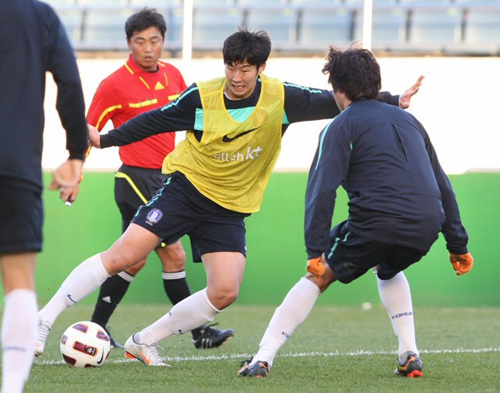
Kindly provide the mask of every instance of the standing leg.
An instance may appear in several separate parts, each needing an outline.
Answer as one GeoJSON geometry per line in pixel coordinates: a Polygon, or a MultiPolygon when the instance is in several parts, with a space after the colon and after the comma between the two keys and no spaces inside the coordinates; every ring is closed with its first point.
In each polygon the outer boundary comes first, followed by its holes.
{"type": "Polygon", "coordinates": [[[242,254],[235,252],[218,252],[203,255],[203,261],[207,276],[207,288],[195,293],[174,305],[170,311],[158,320],[141,331],[131,336],[124,345],[128,357],[137,359],[150,366],[166,366],[157,350],[156,343],[173,335],[183,334],[208,322],[212,321],[216,315],[235,301],[238,295],[245,268],[245,258],[242,254]]]}
{"type": "MultiPolygon", "coordinates": [[[[162,276],[165,291],[173,306],[191,295],[190,289],[186,279],[185,264],[186,256],[180,240],[166,247],[158,248],[156,251],[162,262],[163,266],[163,271],[162,276]]],[[[206,324],[198,327],[191,330],[194,346],[198,349],[204,349],[217,348],[223,344],[234,335],[234,329],[227,329],[221,330],[206,324]]]]}
{"type": "Polygon", "coordinates": [[[297,284],[290,290],[281,304],[276,310],[260,343],[259,350],[252,360],[245,365],[238,373],[239,376],[249,376],[262,377],[266,376],[271,366],[278,351],[291,336],[297,327],[303,323],[313,308],[321,292],[317,285],[306,278],[301,278],[297,284]]]}
{"type": "Polygon", "coordinates": [[[36,253],[21,253],[0,256],[0,261],[3,287],[5,292],[5,302],[1,334],[2,348],[2,393],[21,393],[28,379],[34,356],[34,347],[36,332],[36,322],[37,302],[34,287],[34,276],[36,261],[36,253]]]}
{"type": "Polygon", "coordinates": [[[417,346],[416,340],[412,301],[410,286],[403,272],[400,272],[390,280],[382,280],[377,277],[379,293],[382,303],[386,309],[390,318],[394,331],[398,338],[399,347],[398,352],[399,361],[396,373],[406,376],[421,376],[422,369],[417,346]]]}

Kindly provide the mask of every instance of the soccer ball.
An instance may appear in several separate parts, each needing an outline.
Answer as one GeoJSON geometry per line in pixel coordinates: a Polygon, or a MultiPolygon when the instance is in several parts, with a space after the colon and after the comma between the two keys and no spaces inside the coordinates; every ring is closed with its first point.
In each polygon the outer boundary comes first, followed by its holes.
{"type": "Polygon", "coordinates": [[[104,329],[98,324],[88,321],[80,321],[68,327],[61,337],[60,344],[60,350],[63,358],[66,363],[75,367],[83,368],[90,367],[98,367],[102,365],[109,356],[110,352],[110,340],[108,335],[104,329]]]}

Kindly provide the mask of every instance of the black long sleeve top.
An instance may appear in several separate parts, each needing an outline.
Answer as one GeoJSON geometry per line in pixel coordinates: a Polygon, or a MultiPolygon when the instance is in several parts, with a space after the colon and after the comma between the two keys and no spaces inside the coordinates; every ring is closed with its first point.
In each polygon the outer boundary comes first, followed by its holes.
{"type": "Polygon", "coordinates": [[[71,158],[84,158],[88,143],[84,101],[80,78],[74,53],[61,23],[54,11],[49,5],[35,0],[0,0],[0,155],[0,175],[22,180],[26,186],[38,190],[42,189],[41,164],[43,145],[45,80],[46,72],[52,73],[58,89],[56,106],[63,126],[66,132],[67,147],[71,158]]]}
{"type": "Polygon", "coordinates": [[[322,131],[315,157],[310,169],[306,197],[305,224],[305,240],[309,258],[319,257],[328,248],[337,188],[342,185],[349,197],[348,229],[360,237],[379,244],[399,245],[424,251],[428,250],[441,230],[446,240],[448,249],[451,253],[462,254],[467,252],[468,235],[462,224],[458,207],[452,187],[440,164],[428,135],[421,123],[412,115],[398,108],[373,100],[362,100],[351,104],[322,131]]]}

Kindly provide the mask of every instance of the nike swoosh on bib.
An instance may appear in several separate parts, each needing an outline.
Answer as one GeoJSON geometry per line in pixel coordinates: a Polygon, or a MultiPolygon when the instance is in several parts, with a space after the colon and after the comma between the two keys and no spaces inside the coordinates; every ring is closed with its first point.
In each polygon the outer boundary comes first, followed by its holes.
{"type": "Polygon", "coordinates": [[[231,142],[241,137],[258,129],[260,127],[256,127],[256,128],[251,129],[243,132],[239,134],[232,138],[225,135],[222,139],[222,141],[228,143],[226,142],[231,142]]]}

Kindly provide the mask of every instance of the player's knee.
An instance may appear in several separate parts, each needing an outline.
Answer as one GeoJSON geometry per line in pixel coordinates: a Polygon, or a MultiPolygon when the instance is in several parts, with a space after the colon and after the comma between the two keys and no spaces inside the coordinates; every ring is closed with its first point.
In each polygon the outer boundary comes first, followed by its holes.
{"type": "Polygon", "coordinates": [[[220,310],[222,310],[226,308],[236,301],[238,297],[239,292],[237,288],[222,288],[215,291],[209,291],[208,295],[211,302],[212,302],[213,306],[220,310]]]}
{"type": "Polygon", "coordinates": [[[107,251],[100,254],[107,271],[112,275],[116,274],[120,272],[128,270],[130,268],[138,262],[131,254],[126,252],[121,252],[120,248],[112,248],[107,251]]]}
{"type": "Polygon", "coordinates": [[[185,269],[186,254],[182,246],[170,246],[159,250],[158,253],[162,262],[164,271],[174,272],[181,271],[185,269]]]}
{"type": "Polygon", "coordinates": [[[145,258],[137,263],[126,269],[126,272],[131,275],[134,276],[143,268],[146,263],[147,260],[145,258]]]}

